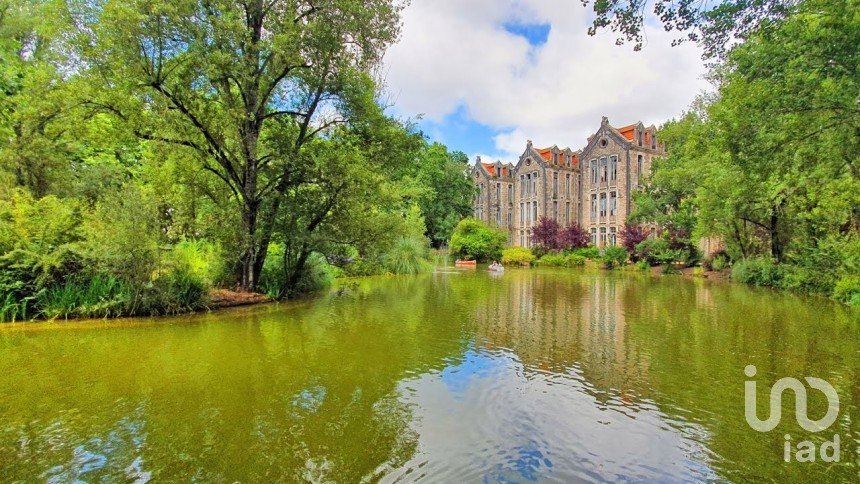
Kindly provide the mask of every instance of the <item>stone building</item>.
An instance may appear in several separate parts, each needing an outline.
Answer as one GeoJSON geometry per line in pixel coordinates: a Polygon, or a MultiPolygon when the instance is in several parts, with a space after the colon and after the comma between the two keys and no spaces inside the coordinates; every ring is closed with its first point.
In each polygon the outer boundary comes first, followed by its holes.
{"type": "MultiPolygon", "coordinates": [[[[474,203],[474,217],[483,221],[492,226],[503,228],[511,233],[514,219],[514,192],[513,165],[509,163],[504,164],[500,162],[490,163],[483,163],[479,156],[472,170],[472,178],[478,189],[474,203]]],[[[510,239],[508,243],[514,243],[510,239]]]]}
{"type": "Polygon", "coordinates": [[[479,158],[471,172],[479,191],[475,201],[474,216],[492,225],[503,228],[510,233],[509,243],[519,246],[531,246],[530,230],[540,217],[556,219],[562,227],[576,223],[590,233],[594,245],[601,247],[620,243],[618,235],[631,210],[631,192],[641,187],[654,158],[665,155],[665,145],[658,140],[655,126],[646,127],[640,122],[619,128],[609,126],[608,118],[604,117],[598,130],[588,138],[586,146],[580,151],[557,147],[535,148],[530,140],[516,164],[484,163],[479,158]]]}

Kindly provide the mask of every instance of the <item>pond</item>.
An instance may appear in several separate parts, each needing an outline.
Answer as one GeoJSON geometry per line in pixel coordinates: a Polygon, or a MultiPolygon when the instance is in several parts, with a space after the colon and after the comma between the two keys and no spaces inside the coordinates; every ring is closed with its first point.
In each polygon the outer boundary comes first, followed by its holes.
{"type": "MultiPolygon", "coordinates": [[[[856,481],[860,432],[860,313],[825,300],[675,276],[659,277],[622,272],[586,272],[571,270],[509,270],[502,275],[453,270],[421,276],[364,279],[312,299],[171,318],[17,324],[0,327],[0,481],[194,480],[207,482],[260,481],[477,481],[590,480],[679,481],[702,480],[856,481]],[[766,418],[768,389],[780,377],[822,377],[839,395],[839,418],[823,432],[804,431],[795,420],[794,399],[786,392],[780,424],[771,432],[755,432],[745,420],[745,381],[757,381],[759,418],[766,418]],[[838,434],[840,462],[800,462],[794,452],[803,440],[819,449],[838,434]],[[790,435],[790,463],[784,462],[785,434],[790,435]],[[757,366],[753,379],[743,374],[746,365],[757,366]]],[[[828,406],[824,393],[809,390],[809,418],[820,419],[828,406]]]]}

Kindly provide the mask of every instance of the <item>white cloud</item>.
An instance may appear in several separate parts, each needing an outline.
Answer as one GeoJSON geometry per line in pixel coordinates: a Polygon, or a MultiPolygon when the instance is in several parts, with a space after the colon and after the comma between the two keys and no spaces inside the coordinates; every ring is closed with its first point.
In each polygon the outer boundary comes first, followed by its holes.
{"type": "Polygon", "coordinates": [[[537,146],[557,144],[577,149],[585,145],[587,135],[597,129],[603,114],[617,127],[640,119],[647,124],[662,122],[682,112],[707,85],[702,76],[705,71],[698,48],[691,44],[670,47],[674,34],[666,33],[659,27],[646,27],[648,42],[642,51],[634,52],[631,45],[616,46],[612,32],[591,37],[585,32],[590,22],[586,9],[576,0],[414,0],[405,10],[402,38],[386,55],[386,82],[399,112],[409,115],[422,114],[430,120],[439,121],[463,104],[473,120],[492,127],[500,133],[493,139],[499,155],[510,161],[524,149],[526,139],[533,139],[537,146]],[[546,43],[534,49],[526,39],[506,31],[501,24],[512,21],[531,24],[550,23],[551,29],[546,43]]]}

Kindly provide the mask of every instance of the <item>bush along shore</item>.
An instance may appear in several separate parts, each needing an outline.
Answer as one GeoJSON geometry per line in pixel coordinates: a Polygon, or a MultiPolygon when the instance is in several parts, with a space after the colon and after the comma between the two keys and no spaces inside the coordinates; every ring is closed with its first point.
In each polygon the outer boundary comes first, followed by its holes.
{"type": "Polygon", "coordinates": [[[504,247],[503,233],[475,219],[464,220],[455,230],[451,245],[452,257],[488,262],[496,259],[509,266],[578,268],[586,266],[587,260],[605,269],[623,268],[642,272],[725,278],[745,284],[827,296],[847,304],[860,307],[860,276],[844,266],[846,260],[860,262],[860,245],[853,239],[844,242],[843,246],[832,249],[829,261],[820,256],[816,264],[779,264],[769,257],[734,258],[724,249],[704,258],[686,231],[661,230],[652,234],[642,226],[630,223],[621,231],[622,245],[606,247],[602,249],[591,246],[588,234],[574,224],[563,229],[553,219],[541,218],[533,229],[531,237],[532,247],[504,247]]]}

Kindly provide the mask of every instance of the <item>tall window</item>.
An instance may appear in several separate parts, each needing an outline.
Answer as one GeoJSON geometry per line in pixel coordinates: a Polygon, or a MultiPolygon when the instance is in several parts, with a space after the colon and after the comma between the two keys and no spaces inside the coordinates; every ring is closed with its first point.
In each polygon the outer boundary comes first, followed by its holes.
{"type": "Polygon", "coordinates": [[[609,234],[609,244],[614,246],[617,245],[616,228],[611,226],[609,234]]]}
{"type": "Polygon", "coordinates": [[[553,196],[557,196],[558,194],[558,172],[554,172],[553,175],[553,196]]]}
{"type": "Polygon", "coordinates": [[[538,202],[533,202],[533,219],[532,219],[535,223],[538,219],[538,202]]]}
{"type": "Polygon", "coordinates": [[[605,182],[607,179],[607,162],[606,158],[600,158],[599,169],[600,167],[600,182],[605,182]]]}
{"type": "Polygon", "coordinates": [[[591,245],[597,246],[597,230],[596,228],[592,228],[591,231],[591,245]]]}
{"type": "Polygon", "coordinates": [[[596,220],[597,216],[597,195],[592,193],[591,198],[591,218],[596,220]]]}
{"type": "Polygon", "coordinates": [[[508,184],[508,203],[509,205],[513,205],[514,201],[513,190],[513,186],[512,184],[508,184]]]}
{"type": "Polygon", "coordinates": [[[641,186],[643,179],[643,154],[642,156],[641,154],[637,156],[637,170],[638,182],[641,186]]]}
{"type": "Polygon", "coordinates": [[[521,196],[525,196],[526,184],[526,180],[525,175],[520,175],[521,191],[521,196]]]}
{"type": "Polygon", "coordinates": [[[615,193],[614,191],[610,193],[610,203],[609,207],[610,213],[611,216],[615,216],[617,211],[617,198],[616,191],[615,193]]]}
{"type": "Polygon", "coordinates": [[[558,203],[557,201],[553,201],[553,219],[557,221],[558,221],[558,203]]]}
{"type": "Polygon", "coordinates": [[[527,174],[526,177],[526,182],[527,186],[525,194],[527,195],[527,196],[531,194],[531,174],[527,174]]]}
{"type": "Polygon", "coordinates": [[[591,183],[593,184],[597,184],[598,180],[597,169],[597,160],[591,160],[590,163],[591,179],[591,183]]]}
{"type": "Polygon", "coordinates": [[[522,226],[525,222],[525,207],[523,203],[521,201],[520,206],[520,223],[522,226]]]}
{"type": "Polygon", "coordinates": [[[606,233],[606,228],[601,226],[600,231],[600,237],[599,242],[601,246],[605,246],[607,241],[606,238],[607,238],[606,233]]]}
{"type": "Polygon", "coordinates": [[[653,132],[651,133],[650,134],[651,148],[652,150],[656,149],[656,137],[654,132],[653,132]]]}
{"type": "Polygon", "coordinates": [[[496,186],[496,203],[500,203],[501,201],[501,183],[497,183],[496,186]]]}
{"type": "Polygon", "coordinates": [[[570,224],[570,202],[566,202],[565,211],[565,224],[568,225],[570,224]]]}
{"type": "Polygon", "coordinates": [[[512,224],[512,210],[509,206],[507,213],[507,226],[509,226],[509,228],[512,224]]]}
{"type": "Polygon", "coordinates": [[[531,194],[534,195],[537,193],[537,182],[538,174],[534,172],[532,179],[532,187],[531,194]]]}
{"type": "Polygon", "coordinates": [[[605,192],[600,194],[600,199],[599,212],[601,217],[605,217],[606,215],[606,196],[605,192]]]}
{"type": "Polygon", "coordinates": [[[616,156],[612,156],[611,158],[610,156],[610,170],[609,168],[610,176],[610,180],[615,181],[613,180],[617,180],[617,158],[616,156]]]}
{"type": "Polygon", "coordinates": [[[566,176],[565,185],[565,189],[566,197],[570,198],[571,194],[571,174],[567,173],[566,176]]]}

